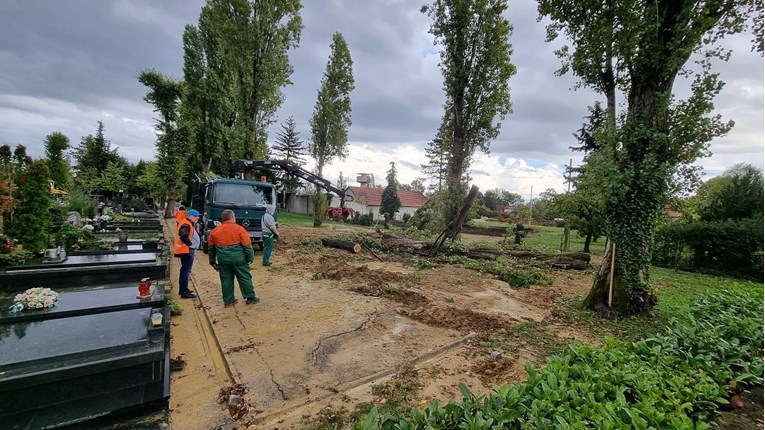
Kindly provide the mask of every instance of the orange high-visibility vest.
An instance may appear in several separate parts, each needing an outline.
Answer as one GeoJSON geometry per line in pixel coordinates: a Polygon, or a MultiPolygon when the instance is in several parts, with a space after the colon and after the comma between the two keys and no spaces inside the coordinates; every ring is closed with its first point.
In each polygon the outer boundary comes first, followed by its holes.
{"type": "Polygon", "coordinates": [[[176,234],[174,242],[174,255],[185,254],[189,254],[190,252],[189,246],[180,240],[180,230],[183,225],[188,224],[190,229],[189,234],[189,238],[193,240],[194,227],[191,221],[186,218],[181,221],[177,224],[176,234]]]}
{"type": "Polygon", "coordinates": [[[185,219],[186,219],[187,214],[187,210],[177,210],[174,215],[175,218],[178,224],[179,224],[185,219]]]}

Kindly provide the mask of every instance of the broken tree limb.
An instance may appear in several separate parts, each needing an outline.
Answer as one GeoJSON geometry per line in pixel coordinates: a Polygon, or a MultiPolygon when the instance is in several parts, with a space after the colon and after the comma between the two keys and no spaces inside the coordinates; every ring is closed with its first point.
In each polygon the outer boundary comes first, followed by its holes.
{"type": "Polygon", "coordinates": [[[359,253],[361,250],[361,244],[352,241],[326,238],[322,238],[321,242],[323,246],[335,248],[342,249],[355,253],[359,253]]]}
{"type": "Polygon", "coordinates": [[[429,256],[434,258],[446,239],[455,240],[459,234],[461,230],[473,201],[477,195],[478,191],[478,186],[473,185],[470,190],[457,217],[450,222],[437,238],[433,245],[433,247],[430,251],[429,256]]]}

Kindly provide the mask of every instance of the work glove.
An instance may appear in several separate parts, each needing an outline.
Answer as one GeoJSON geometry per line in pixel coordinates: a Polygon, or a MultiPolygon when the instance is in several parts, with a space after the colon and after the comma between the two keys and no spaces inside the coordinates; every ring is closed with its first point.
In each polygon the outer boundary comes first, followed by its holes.
{"type": "Polygon", "coordinates": [[[211,263],[212,266],[215,271],[219,271],[219,265],[216,263],[211,263]]]}

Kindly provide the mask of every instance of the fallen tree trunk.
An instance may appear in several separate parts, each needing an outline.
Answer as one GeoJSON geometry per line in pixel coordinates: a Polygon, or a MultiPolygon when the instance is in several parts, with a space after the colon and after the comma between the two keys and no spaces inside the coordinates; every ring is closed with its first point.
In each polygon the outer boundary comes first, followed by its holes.
{"type": "Polygon", "coordinates": [[[584,270],[589,267],[589,262],[581,260],[559,257],[552,262],[551,267],[559,269],[563,269],[584,270]]]}
{"type": "Polygon", "coordinates": [[[537,252],[518,250],[502,250],[477,248],[469,250],[468,255],[470,258],[481,259],[495,259],[500,256],[506,255],[516,258],[532,258],[542,260],[549,260],[561,258],[586,262],[589,263],[591,258],[590,254],[582,252],[570,252],[549,254],[537,252]]]}
{"type": "Polygon", "coordinates": [[[351,241],[335,239],[327,238],[322,238],[321,242],[323,246],[335,248],[342,249],[355,253],[359,253],[361,250],[361,244],[351,241]]]}
{"type": "Polygon", "coordinates": [[[429,244],[426,242],[408,238],[400,237],[387,233],[377,230],[381,235],[381,244],[384,246],[391,246],[400,248],[404,248],[409,250],[420,251],[428,248],[429,244]]]}

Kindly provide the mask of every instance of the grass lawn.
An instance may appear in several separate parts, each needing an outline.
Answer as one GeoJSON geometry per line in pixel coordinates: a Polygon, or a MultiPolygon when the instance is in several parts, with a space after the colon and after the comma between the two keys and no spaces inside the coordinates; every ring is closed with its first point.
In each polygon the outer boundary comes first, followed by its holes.
{"type": "Polygon", "coordinates": [[[610,321],[602,318],[594,312],[581,308],[585,295],[579,294],[562,298],[562,310],[568,323],[586,329],[594,334],[610,335],[625,340],[635,340],[661,333],[666,323],[672,318],[679,318],[684,315],[691,303],[710,294],[726,290],[744,291],[763,300],[763,284],[733,278],[679,271],[656,267],[651,267],[651,282],[657,292],[658,303],[654,309],[655,316],[637,316],[610,321]]]}
{"type": "MultiPolygon", "coordinates": [[[[529,224],[525,227],[534,230],[524,238],[523,245],[527,248],[542,252],[554,252],[560,249],[564,234],[564,228],[560,227],[529,224]]],[[[570,251],[583,251],[585,238],[579,236],[577,230],[572,230],[570,234],[570,251]]],[[[479,228],[484,227],[506,227],[510,231],[511,223],[495,221],[474,221],[470,223],[471,226],[479,228]]],[[[590,250],[593,255],[604,255],[605,238],[601,238],[596,242],[590,243],[590,250]]]]}
{"type": "Polygon", "coordinates": [[[313,216],[308,214],[296,213],[289,212],[285,211],[278,211],[278,221],[281,225],[292,226],[309,227],[313,227],[313,216]]]}

